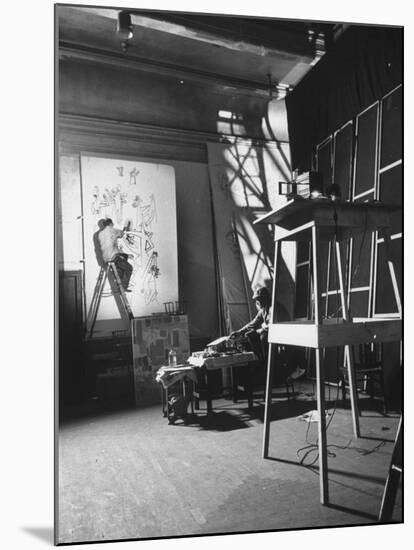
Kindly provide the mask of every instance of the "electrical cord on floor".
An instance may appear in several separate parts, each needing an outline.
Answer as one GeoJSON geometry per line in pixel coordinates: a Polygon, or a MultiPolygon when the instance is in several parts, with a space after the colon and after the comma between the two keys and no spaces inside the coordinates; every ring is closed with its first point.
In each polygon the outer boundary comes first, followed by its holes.
{"type": "MultiPolygon", "coordinates": [[[[318,438],[315,443],[310,442],[308,438],[310,429],[310,421],[308,424],[305,436],[305,440],[308,444],[308,445],[297,450],[297,456],[300,460],[299,461],[300,465],[307,467],[312,466],[317,461],[319,457],[318,446],[318,438]],[[308,464],[304,464],[304,462],[309,455],[314,451],[318,451],[316,457],[308,464]],[[299,456],[302,451],[307,451],[301,459],[299,456]]],[[[326,425],[325,431],[327,432],[330,425],[337,409],[337,405],[339,400],[339,384],[337,387],[337,392],[336,396],[333,410],[329,419],[326,425]]],[[[335,458],[336,454],[329,449],[335,445],[327,445],[327,453],[328,457],[335,458]]],[[[339,366],[338,353],[337,356],[337,371],[339,370],[339,366]]],[[[330,397],[330,386],[329,388],[329,399],[330,397]]]]}
{"type": "MultiPolygon", "coordinates": [[[[315,443],[312,443],[309,439],[309,435],[311,423],[309,422],[306,430],[305,439],[307,445],[297,450],[296,454],[299,460],[299,464],[308,468],[312,467],[319,459],[318,442],[318,437],[315,443]],[[305,463],[306,459],[314,452],[317,453],[309,463],[305,463]],[[300,454],[305,451],[304,455],[300,458],[300,454]]],[[[353,450],[363,456],[366,456],[372,454],[385,445],[386,441],[381,441],[371,449],[363,449],[365,448],[351,446],[352,438],[346,445],[330,444],[326,446],[328,458],[335,458],[336,454],[332,449],[346,450],[348,449],[353,450]]],[[[333,409],[325,429],[327,432],[336,412],[339,399],[340,387],[338,383],[337,392],[333,409]]],[[[337,364],[336,362],[337,373],[339,373],[339,355],[337,352],[337,364]]]]}
{"type": "MultiPolygon", "coordinates": [[[[328,430],[329,426],[336,411],[338,402],[339,400],[339,385],[337,388],[337,393],[334,406],[333,411],[326,426],[326,430],[328,430]]],[[[318,444],[316,443],[311,443],[308,438],[311,424],[309,421],[308,424],[305,436],[305,440],[308,444],[308,446],[314,446],[318,444]]],[[[314,383],[312,380],[313,388],[313,395],[315,392],[314,383]]],[[[330,387],[328,387],[329,393],[330,391],[330,387]]],[[[329,400],[330,398],[330,393],[329,395],[329,400]]],[[[303,449],[299,449],[299,451],[303,449]]]]}
{"type": "MultiPolygon", "coordinates": [[[[312,467],[316,463],[319,458],[318,443],[316,442],[315,444],[311,444],[300,449],[298,449],[297,454],[298,458],[300,458],[299,464],[305,467],[312,467]],[[313,460],[309,463],[305,464],[305,460],[311,453],[316,451],[317,453],[313,460]],[[301,459],[299,454],[303,451],[307,451],[306,452],[301,459]]],[[[379,449],[384,446],[386,442],[382,441],[375,446],[374,448],[370,449],[365,449],[351,446],[351,439],[347,444],[342,446],[335,444],[331,444],[327,445],[327,456],[330,458],[336,458],[336,453],[332,451],[332,449],[347,450],[347,449],[352,450],[363,456],[367,456],[375,452],[379,449]]]]}
{"type": "MultiPolygon", "coordinates": [[[[302,448],[297,450],[297,456],[300,460],[299,459],[299,464],[305,467],[310,467],[314,465],[317,461],[319,457],[318,444],[318,439],[315,444],[311,444],[302,448]],[[306,458],[313,452],[317,452],[316,456],[310,463],[306,464],[305,463],[306,458]],[[301,459],[299,455],[302,451],[306,451],[301,459]]],[[[332,444],[326,446],[327,452],[327,456],[331,458],[335,458],[336,454],[330,448],[340,448],[342,447],[332,444]]],[[[348,448],[345,445],[344,449],[348,448]]]]}
{"type": "Polygon", "coordinates": [[[298,458],[299,458],[299,454],[298,453],[304,450],[308,449],[304,456],[300,459],[299,464],[305,467],[310,467],[314,465],[317,461],[319,457],[319,452],[317,452],[316,456],[313,461],[308,464],[303,463],[305,460],[311,452],[316,451],[318,451],[318,447],[314,445],[310,445],[310,446],[305,447],[297,451],[298,458]]]}
{"type": "MultiPolygon", "coordinates": [[[[299,449],[298,449],[296,453],[299,460],[299,464],[305,467],[311,467],[316,463],[319,457],[318,446],[318,437],[315,443],[311,443],[308,438],[310,429],[310,423],[309,423],[306,431],[305,440],[309,444],[299,449]],[[312,452],[317,452],[317,453],[313,460],[309,463],[305,464],[305,461],[312,452]],[[300,452],[306,451],[302,458],[300,456],[300,452]]],[[[331,449],[348,450],[346,449],[352,450],[363,456],[369,455],[375,452],[386,444],[386,441],[381,441],[371,449],[365,449],[361,447],[351,446],[352,440],[351,438],[346,445],[330,444],[326,445],[327,452],[327,456],[331,458],[336,458],[336,453],[331,449]]],[[[327,430],[332,420],[334,413],[336,410],[336,405],[334,411],[327,424],[326,429],[327,430]]]]}
{"type": "Polygon", "coordinates": [[[371,454],[378,450],[380,448],[384,446],[385,446],[386,442],[384,440],[379,443],[372,449],[365,449],[357,447],[348,447],[353,450],[364,456],[371,454]]]}

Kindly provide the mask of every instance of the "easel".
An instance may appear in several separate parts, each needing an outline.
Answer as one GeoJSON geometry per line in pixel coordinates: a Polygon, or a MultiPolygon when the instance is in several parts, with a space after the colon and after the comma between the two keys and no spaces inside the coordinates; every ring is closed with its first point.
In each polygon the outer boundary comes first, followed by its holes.
{"type": "Polygon", "coordinates": [[[336,202],[326,199],[303,200],[291,199],[285,205],[259,218],[255,223],[275,224],[275,246],[274,275],[272,295],[272,318],[269,330],[269,349],[267,371],[263,446],[263,457],[267,459],[269,450],[273,367],[276,358],[276,349],[278,344],[302,346],[315,349],[317,397],[317,406],[319,415],[318,430],[319,469],[320,475],[320,503],[327,504],[329,499],[328,486],[325,408],[325,381],[323,359],[323,350],[327,347],[344,346],[350,389],[353,426],[355,437],[360,437],[359,416],[356,385],[351,345],[363,343],[397,341],[401,339],[401,319],[377,318],[367,318],[351,319],[348,310],[345,289],[345,274],[340,246],[340,242],[363,232],[374,232],[379,230],[383,232],[388,265],[398,310],[401,318],[401,301],[396,281],[395,268],[389,253],[389,239],[390,213],[398,209],[378,203],[362,203],[336,202]],[[306,322],[278,322],[276,309],[280,270],[281,252],[282,241],[310,241],[312,246],[312,265],[314,308],[314,319],[306,322]],[[323,319],[321,291],[321,273],[320,244],[322,240],[334,242],[342,309],[342,319],[323,319]]]}

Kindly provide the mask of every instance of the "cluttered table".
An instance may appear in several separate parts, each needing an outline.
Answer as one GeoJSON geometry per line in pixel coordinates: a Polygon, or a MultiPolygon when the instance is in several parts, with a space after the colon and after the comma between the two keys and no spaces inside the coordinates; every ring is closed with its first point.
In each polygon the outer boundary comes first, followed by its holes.
{"type": "MultiPolygon", "coordinates": [[[[247,397],[249,409],[252,407],[252,387],[251,372],[247,372],[245,378],[245,383],[242,387],[238,385],[235,369],[242,368],[248,368],[253,362],[257,361],[256,355],[252,352],[238,352],[224,353],[226,352],[212,355],[210,354],[205,355],[195,354],[188,359],[189,364],[195,369],[199,369],[199,378],[204,377],[204,383],[207,406],[207,412],[211,413],[213,409],[212,405],[213,395],[212,381],[210,373],[214,370],[227,368],[231,368],[231,372],[233,401],[237,402],[238,390],[242,389],[247,397]]],[[[196,405],[197,409],[200,397],[199,392],[195,391],[196,405]]]]}
{"type": "MultiPolygon", "coordinates": [[[[232,385],[233,401],[237,400],[238,391],[241,387],[237,383],[234,369],[250,366],[258,360],[254,352],[229,350],[220,352],[207,347],[206,350],[192,353],[185,364],[173,366],[163,366],[156,372],[156,381],[161,384],[162,394],[163,415],[168,416],[169,388],[174,384],[181,382],[183,390],[189,397],[191,393],[191,404],[194,396],[196,410],[198,409],[201,395],[205,396],[208,414],[213,412],[213,390],[210,372],[219,369],[232,368],[232,385]]],[[[248,401],[249,409],[252,405],[252,398],[251,377],[249,371],[245,378],[247,382],[242,389],[246,394],[248,401]]]]}
{"type": "Polygon", "coordinates": [[[198,355],[204,352],[197,352],[188,358],[188,363],[194,367],[205,367],[206,370],[213,370],[230,367],[246,366],[250,362],[258,360],[253,352],[245,352],[223,353],[215,355],[198,355]]]}

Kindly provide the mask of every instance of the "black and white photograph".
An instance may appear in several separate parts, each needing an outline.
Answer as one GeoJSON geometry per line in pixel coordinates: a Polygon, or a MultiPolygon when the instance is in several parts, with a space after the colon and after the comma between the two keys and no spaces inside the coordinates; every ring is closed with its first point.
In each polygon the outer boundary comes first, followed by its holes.
{"type": "Polygon", "coordinates": [[[57,4],[55,10],[57,71],[56,256],[58,299],[56,538],[58,544],[243,533],[402,522],[402,209],[403,27],[256,17],[57,4]]]}
{"type": "MultiPolygon", "coordinates": [[[[24,150],[35,145],[35,133],[18,139],[20,166],[10,159],[15,175],[9,201],[10,229],[21,225],[25,239],[7,238],[22,252],[16,292],[25,296],[8,323],[18,336],[6,363],[9,371],[19,350],[27,367],[18,377],[24,389],[6,384],[15,408],[25,405],[29,433],[12,432],[23,447],[16,462],[22,488],[30,476],[39,496],[48,471],[50,527],[25,519],[20,530],[37,544],[161,548],[241,547],[246,546],[341,547],[354,530],[358,542],[386,549],[407,524],[404,469],[404,429],[410,388],[405,376],[404,320],[410,312],[405,300],[404,255],[407,195],[404,191],[404,160],[406,32],[404,17],[371,16],[305,10],[226,5],[123,2],[48,3],[48,36],[33,22],[32,33],[50,49],[46,83],[51,93],[48,174],[35,170],[24,150]],[[47,409],[48,455],[40,469],[30,458],[40,451],[42,438],[33,427],[38,403],[47,409]],[[38,347],[38,329],[49,339],[46,348],[38,347]],[[36,375],[50,399],[32,385],[36,375]],[[49,327],[36,316],[41,310],[52,321],[49,327]],[[30,191],[26,194],[18,179],[27,179],[30,191]],[[26,215],[17,213],[18,203],[25,203],[26,215]],[[47,261],[37,250],[46,246],[47,261]]],[[[36,111],[36,80],[46,82],[25,44],[28,77],[16,93],[36,111]]],[[[24,9],[6,17],[16,43],[29,40],[18,24],[24,9]]],[[[22,499],[15,494],[9,504],[17,510],[22,499]]]]}

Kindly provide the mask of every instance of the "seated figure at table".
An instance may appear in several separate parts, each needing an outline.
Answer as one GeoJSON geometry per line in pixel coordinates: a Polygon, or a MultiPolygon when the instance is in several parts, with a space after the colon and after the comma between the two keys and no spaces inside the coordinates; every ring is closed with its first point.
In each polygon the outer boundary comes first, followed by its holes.
{"type": "Polygon", "coordinates": [[[248,323],[238,330],[234,331],[230,334],[230,338],[235,338],[243,336],[247,339],[253,352],[254,352],[260,361],[265,361],[267,357],[268,345],[268,331],[270,319],[270,313],[271,299],[268,291],[266,287],[259,287],[254,293],[252,298],[255,302],[258,311],[255,317],[248,323]]]}
{"type": "MultiPolygon", "coordinates": [[[[230,334],[230,338],[244,337],[248,342],[249,346],[261,362],[266,362],[268,354],[268,335],[269,325],[271,318],[271,297],[266,287],[259,287],[254,292],[252,298],[255,302],[256,307],[258,311],[255,317],[249,322],[238,330],[234,331],[230,334]]],[[[286,309],[281,303],[277,303],[277,317],[280,322],[290,321],[290,317],[286,309]]]]}

